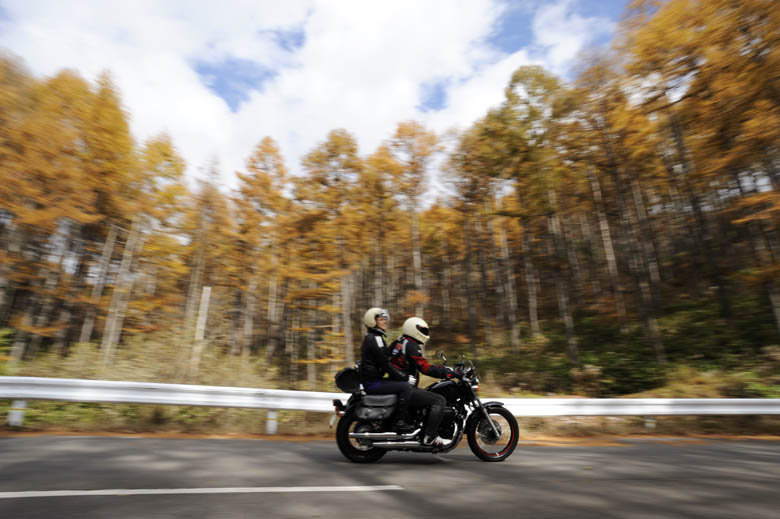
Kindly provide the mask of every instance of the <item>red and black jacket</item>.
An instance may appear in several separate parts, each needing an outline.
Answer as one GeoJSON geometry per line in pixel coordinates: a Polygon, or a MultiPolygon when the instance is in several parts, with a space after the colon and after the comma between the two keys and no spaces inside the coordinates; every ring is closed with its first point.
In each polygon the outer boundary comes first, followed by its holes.
{"type": "Polygon", "coordinates": [[[394,367],[408,376],[412,376],[419,380],[419,372],[435,378],[449,378],[450,370],[443,366],[436,366],[432,365],[424,358],[420,347],[421,343],[415,339],[406,335],[402,335],[389,346],[390,364],[394,367]]]}

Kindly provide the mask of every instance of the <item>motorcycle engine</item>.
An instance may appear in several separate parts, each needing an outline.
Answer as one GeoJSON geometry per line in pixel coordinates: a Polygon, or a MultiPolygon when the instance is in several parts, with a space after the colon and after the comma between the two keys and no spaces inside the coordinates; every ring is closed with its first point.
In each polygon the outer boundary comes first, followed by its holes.
{"type": "Polygon", "coordinates": [[[457,414],[454,408],[446,407],[444,410],[444,414],[441,423],[439,427],[439,435],[444,438],[452,438],[456,431],[457,414]]]}

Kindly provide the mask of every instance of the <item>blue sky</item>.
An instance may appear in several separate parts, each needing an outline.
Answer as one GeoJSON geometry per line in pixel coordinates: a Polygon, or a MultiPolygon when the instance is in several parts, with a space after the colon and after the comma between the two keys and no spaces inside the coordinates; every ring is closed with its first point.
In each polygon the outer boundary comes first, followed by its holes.
{"type": "Polygon", "coordinates": [[[238,111],[241,103],[248,100],[250,92],[254,90],[262,91],[265,83],[273,79],[276,74],[274,70],[247,59],[228,58],[218,62],[208,61],[194,61],[194,67],[201,81],[212,91],[225,101],[233,112],[238,111]]]}
{"type": "Polygon", "coordinates": [[[32,71],[42,77],[70,67],[92,81],[104,70],[110,71],[118,85],[136,138],[140,141],[164,131],[170,134],[193,175],[214,158],[219,161],[226,190],[235,186],[235,175],[255,146],[265,135],[277,140],[291,170],[300,171],[300,158],[323,140],[331,129],[345,128],[358,138],[361,153],[368,156],[403,120],[417,119],[439,133],[465,128],[502,99],[503,90],[513,70],[524,64],[540,64],[564,78],[571,78],[572,65],[581,49],[608,42],[627,1],[619,0],[393,0],[287,0],[224,1],[194,0],[183,3],[152,0],[125,2],[30,0],[0,0],[0,47],[22,58],[32,71]]]}

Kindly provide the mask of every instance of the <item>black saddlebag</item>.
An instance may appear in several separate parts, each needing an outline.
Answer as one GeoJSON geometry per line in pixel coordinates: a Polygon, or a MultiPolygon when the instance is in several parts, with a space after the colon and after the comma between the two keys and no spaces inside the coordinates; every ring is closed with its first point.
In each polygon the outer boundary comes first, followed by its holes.
{"type": "Polygon", "coordinates": [[[370,421],[381,421],[387,419],[394,413],[397,401],[397,395],[391,394],[389,395],[368,395],[364,396],[359,407],[356,411],[356,416],[359,420],[370,421]]]}

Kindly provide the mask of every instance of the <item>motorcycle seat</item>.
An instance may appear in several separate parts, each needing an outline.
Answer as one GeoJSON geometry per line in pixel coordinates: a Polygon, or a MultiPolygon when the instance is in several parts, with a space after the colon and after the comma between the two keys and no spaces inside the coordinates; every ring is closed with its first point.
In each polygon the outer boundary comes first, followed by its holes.
{"type": "Polygon", "coordinates": [[[388,407],[397,404],[397,395],[393,394],[388,395],[367,395],[363,397],[362,401],[362,405],[369,407],[388,407]]]}

